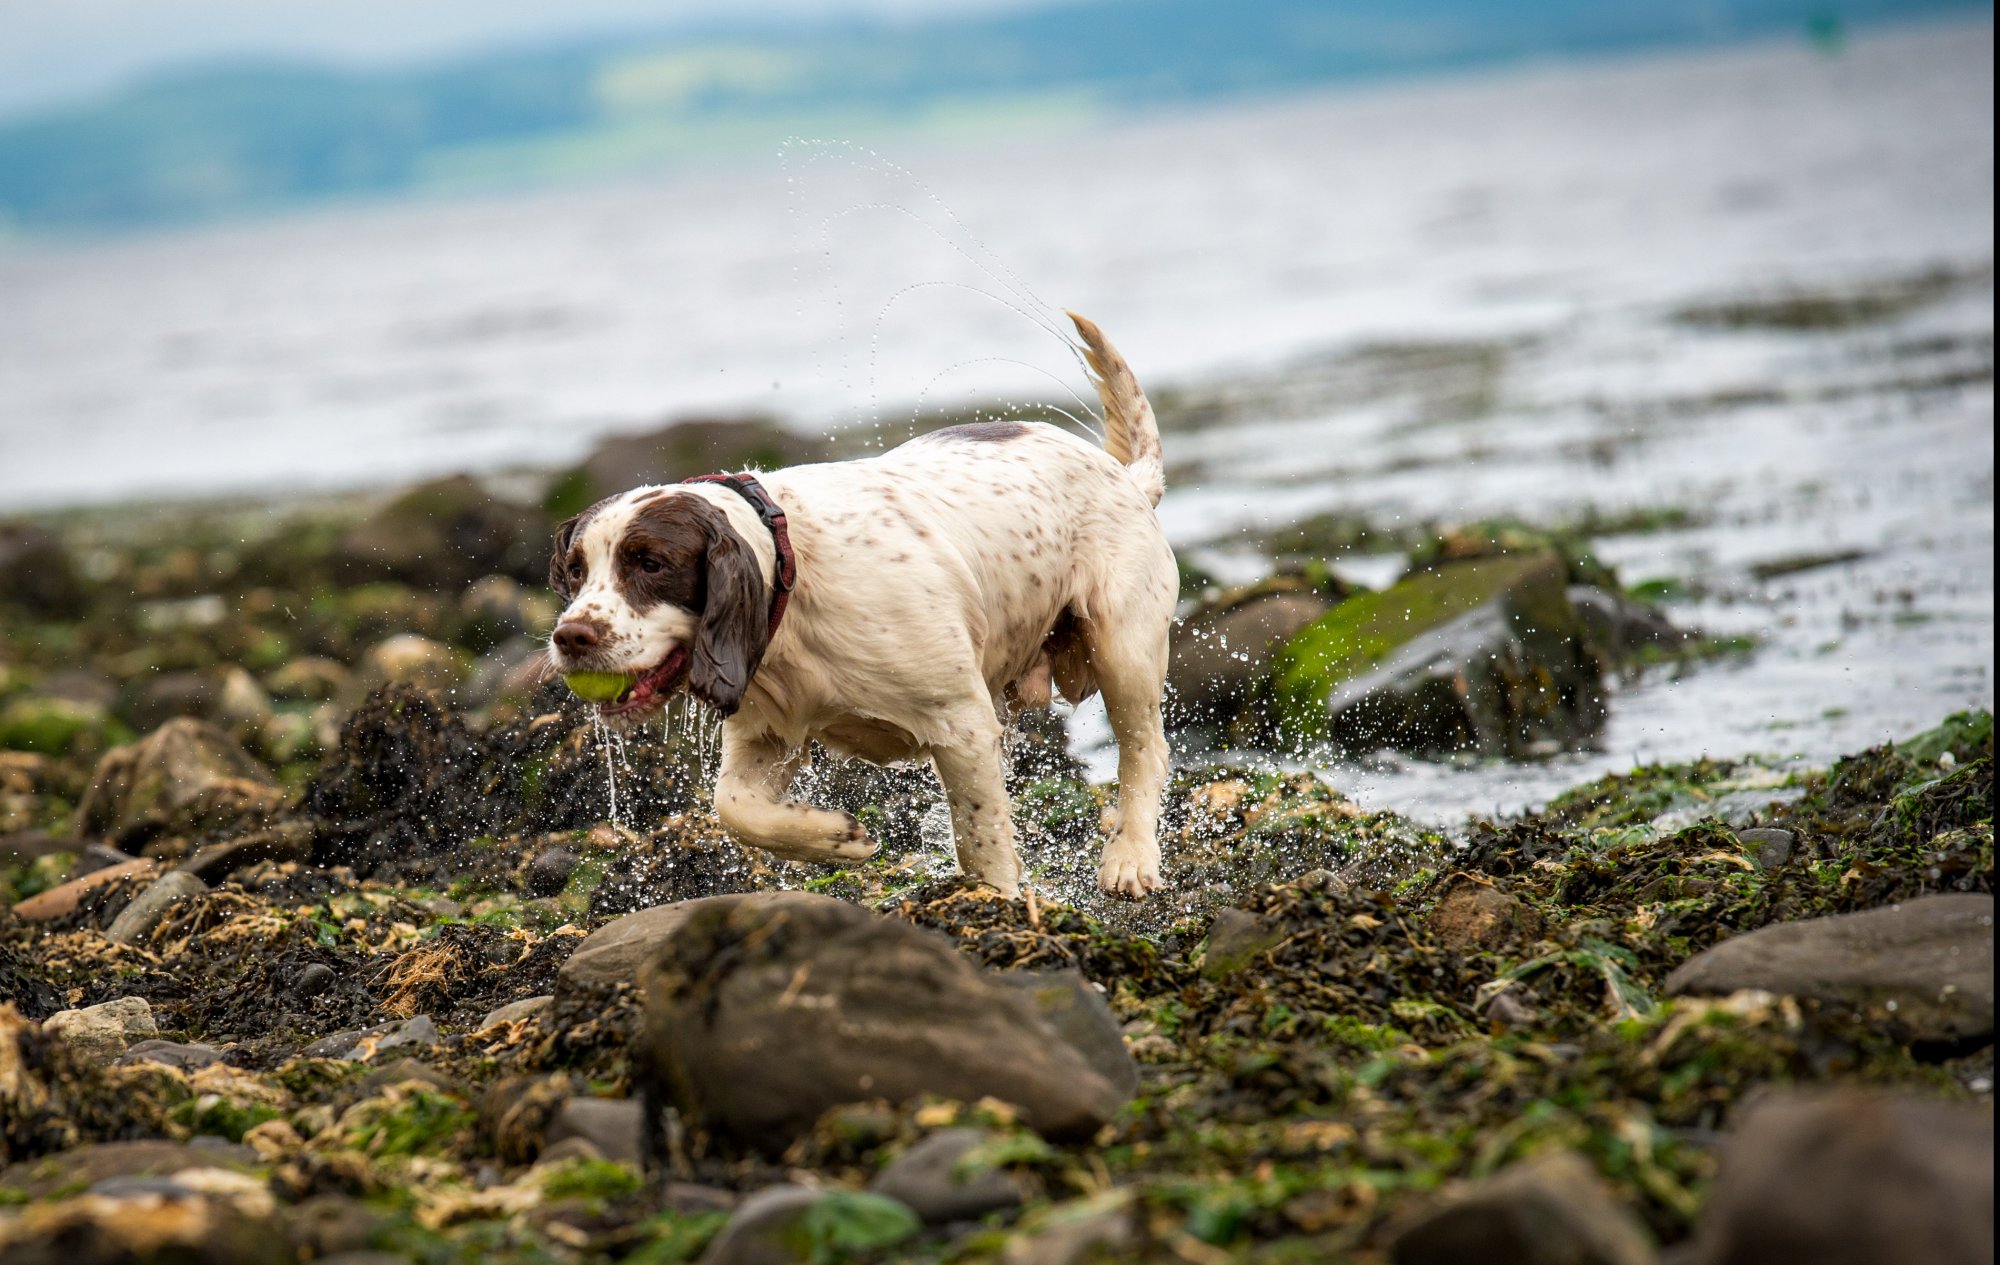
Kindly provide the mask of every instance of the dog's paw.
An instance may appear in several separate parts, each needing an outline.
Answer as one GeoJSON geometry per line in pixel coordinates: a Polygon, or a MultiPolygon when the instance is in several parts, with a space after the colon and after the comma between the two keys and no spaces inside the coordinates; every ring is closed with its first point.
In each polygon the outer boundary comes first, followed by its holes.
{"type": "Polygon", "coordinates": [[[1106,895],[1141,901],[1151,892],[1161,890],[1164,885],[1159,873],[1157,858],[1108,850],[1099,870],[1099,888],[1106,895]]]}

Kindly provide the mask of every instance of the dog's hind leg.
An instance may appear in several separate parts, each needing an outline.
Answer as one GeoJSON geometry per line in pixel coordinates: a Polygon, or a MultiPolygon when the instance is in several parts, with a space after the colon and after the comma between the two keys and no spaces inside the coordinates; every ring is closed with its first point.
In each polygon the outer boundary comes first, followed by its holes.
{"type": "Polygon", "coordinates": [[[878,849],[854,815],[788,799],[789,788],[800,767],[801,757],[768,735],[749,736],[725,722],[722,753],[715,795],[716,812],[724,828],[740,842],[765,849],[788,859],[811,861],[853,861],[871,857],[878,849]]]}
{"type": "Polygon", "coordinates": [[[1101,619],[1087,620],[1082,629],[1091,671],[1105,700],[1107,716],[1119,749],[1117,822],[1106,842],[1099,873],[1099,888],[1109,894],[1138,899],[1162,887],[1158,833],[1159,811],[1169,769],[1169,749],[1164,731],[1161,703],[1167,664],[1172,591],[1169,587],[1164,603],[1134,594],[1128,609],[1110,608],[1101,619]]]}
{"type": "Polygon", "coordinates": [[[985,882],[1011,898],[1019,893],[1020,863],[1016,849],[1010,802],[1005,784],[1001,726],[983,686],[976,697],[960,705],[951,716],[952,743],[931,747],[930,754],[946,793],[952,821],[954,845],[962,873],[985,882]]]}

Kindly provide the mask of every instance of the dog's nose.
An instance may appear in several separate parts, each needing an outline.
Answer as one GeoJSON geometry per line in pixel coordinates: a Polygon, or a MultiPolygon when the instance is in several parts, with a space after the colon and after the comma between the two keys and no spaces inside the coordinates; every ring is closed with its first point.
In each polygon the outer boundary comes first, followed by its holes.
{"type": "Polygon", "coordinates": [[[597,647],[601,639],[599,631],[593,624],[583,621],[570,621],[558,624],[551,637],[558,650],[567,655],[574,656],[583,654],[597,647]]]}

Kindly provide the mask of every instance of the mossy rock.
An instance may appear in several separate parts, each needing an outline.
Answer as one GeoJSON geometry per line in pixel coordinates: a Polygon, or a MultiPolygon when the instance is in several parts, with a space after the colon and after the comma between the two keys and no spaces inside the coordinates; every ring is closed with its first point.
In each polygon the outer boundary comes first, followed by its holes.
{"type": "Polygon", "coordinates": [[[1522,757],[1578,746],[1601,729],[1605,712],[1601,666],[1588,644],[1567,594],[1563,560],[1551,552],[1442,565],[1417,573],[1385,591],[1353,595],[1293,637],[1278,654],[1261,717],[1283,744],[1296,748],[1330,742],[1355,751],[1392,747],[1428,754],[1463,752],[1522,757]]]}
{"type": "Polygon", "coordinates": [[[112,717],[106,708],[94,703],[54,697],[28,696],[13,700],[0,710],[0,749],[34,752],[55,757],[93,757],[110,745],[129,738],[131,733],[112,717]]]}

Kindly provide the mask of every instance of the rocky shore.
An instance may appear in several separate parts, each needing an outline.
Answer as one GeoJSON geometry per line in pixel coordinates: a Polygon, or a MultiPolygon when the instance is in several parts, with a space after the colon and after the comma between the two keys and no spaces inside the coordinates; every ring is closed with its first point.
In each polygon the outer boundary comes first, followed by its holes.
{"type": "MultiPolygon", "coordinates": [[[[1562,533],[1493,523],[1410,533],[1405,578],[1377,593],[1335,580],[1323,541],[1259,584],[1231,589],[1190,574],[1174,701],[1191,750],[1166,805],[1168,898],[1133,907],[1088,893],[1106,795],[1067,757],[1058,723],[1024,719],[1013,784],[1032,890],[1013,901],[951,877],[930,776],[822,762],[811,793],[855,809],[885,846],[870,863],[839,871],[791,866],[728,842],[708,809],[712,739],[698,714],[617,739],[534,668],[547,522],[604,477],[586,463],[522,505],[464,479],[431,484],[382,505],[82,516],[0,529],[0,1261],[994,1262],[1991,1260],[1992,1246],[1992,715],[1976,711],[1813,771],[1752,759],[1638,768],[1575,788],[1532,815],[1437,828],[1366,808],[1276,754],[1334,747],[1524,760],[1592,741],[1617,674],[1743,650],[1670,625],[1562,533]]],[[[721,465],[711,435],[682,432],[615,461],[721,465]]],[[[765,462],[800,459],[773,427],[765,462]]]]}

